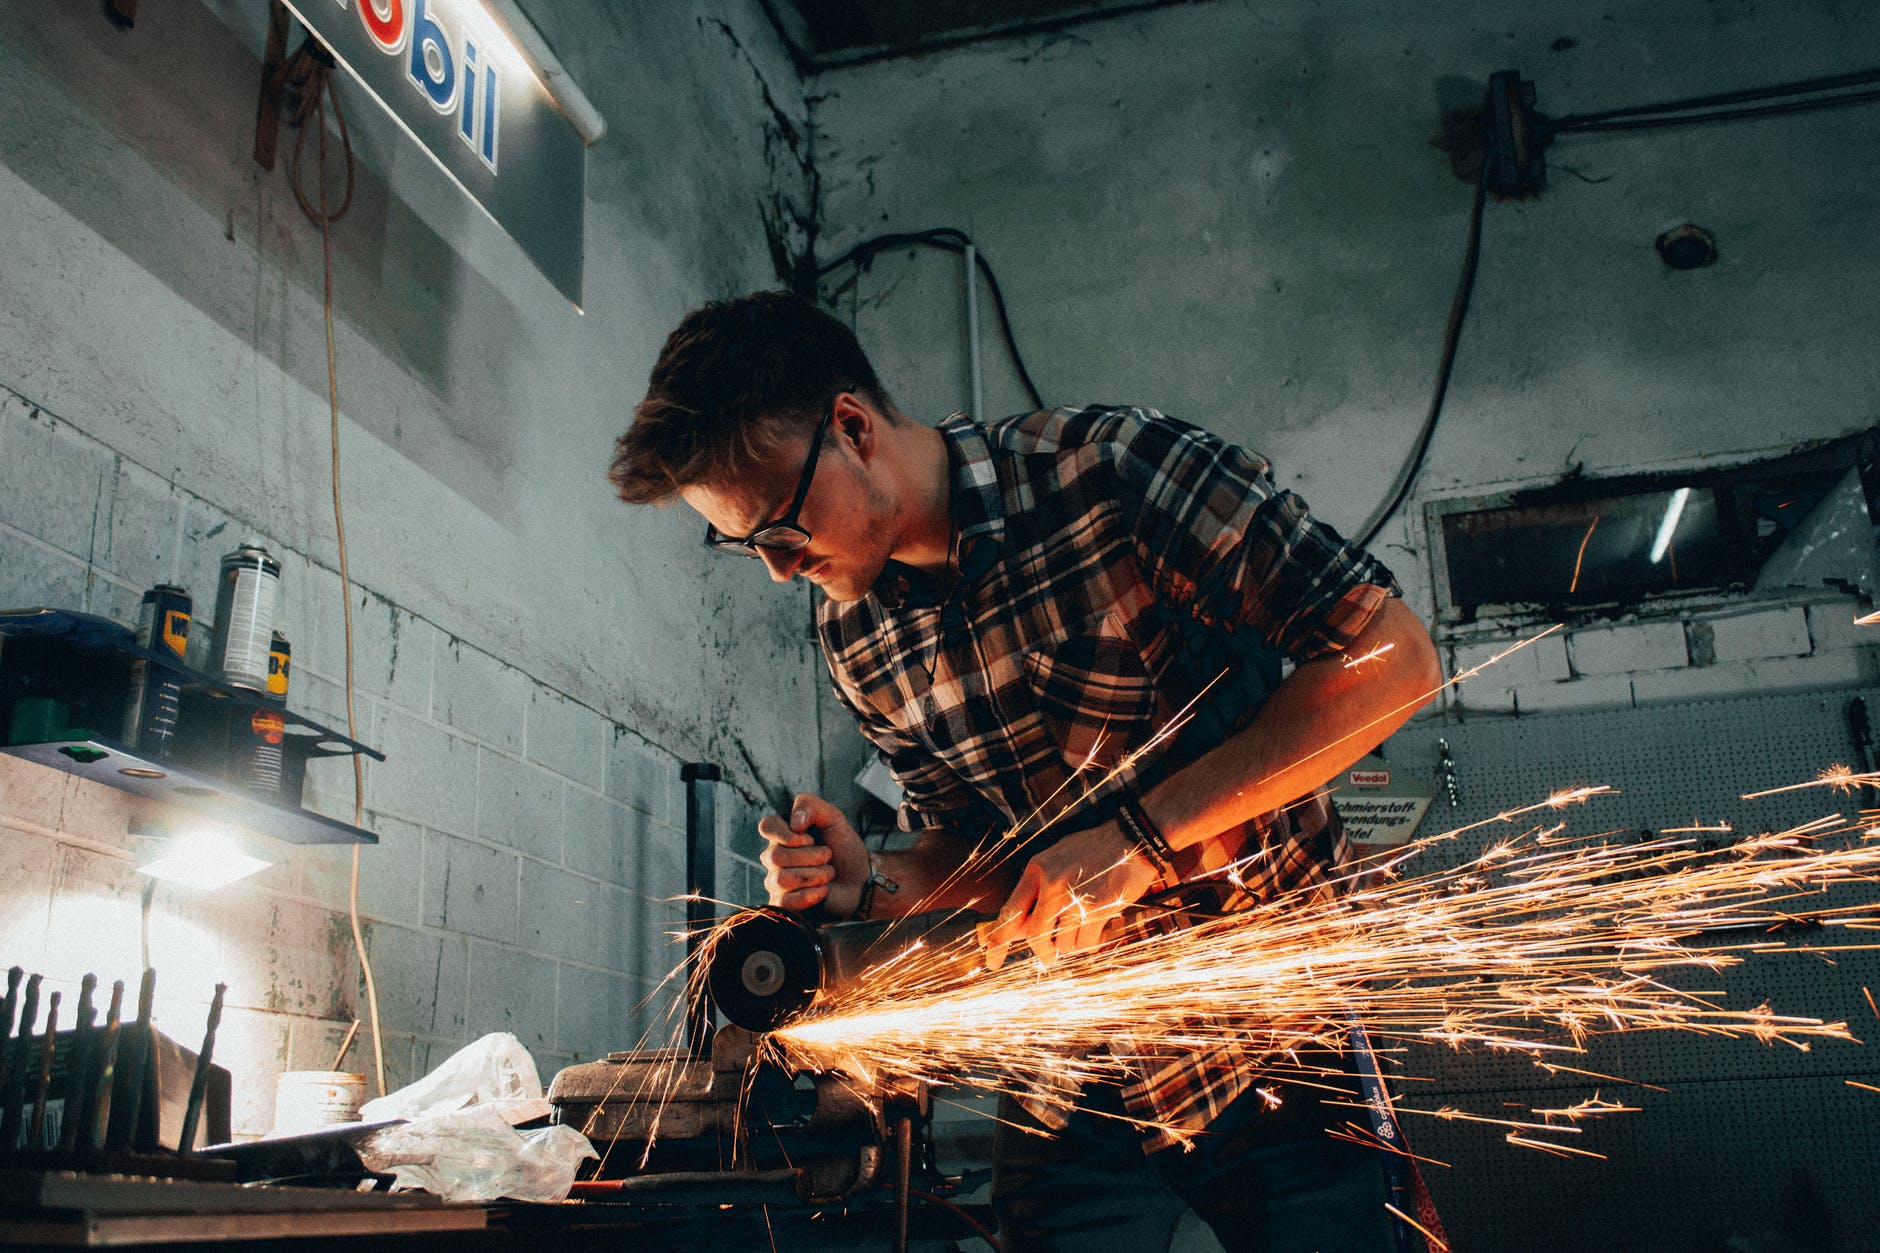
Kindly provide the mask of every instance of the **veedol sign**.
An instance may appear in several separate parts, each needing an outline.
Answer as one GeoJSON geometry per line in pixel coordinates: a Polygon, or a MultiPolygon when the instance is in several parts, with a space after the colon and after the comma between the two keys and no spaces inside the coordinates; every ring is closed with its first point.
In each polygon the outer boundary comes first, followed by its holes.
{"type": "Polygon", "coordinates": [[[504,30],[475,0],[285,0],[288,8],[475,201],[512,236],[549,280],[574,303],[581,304],[582,228],[585,193],[585,148],[581,137],[504,30]]]}
{"type": "Polygon", "coordinates": [[[1371,754],[1331,781],[1333,803],[1352,843],[1372,845],[1395,845],[1409,842],[1431,802],[1433,789],[1427,784],[1400,771],[1395,772],[1383,759],[1371,754]]]}

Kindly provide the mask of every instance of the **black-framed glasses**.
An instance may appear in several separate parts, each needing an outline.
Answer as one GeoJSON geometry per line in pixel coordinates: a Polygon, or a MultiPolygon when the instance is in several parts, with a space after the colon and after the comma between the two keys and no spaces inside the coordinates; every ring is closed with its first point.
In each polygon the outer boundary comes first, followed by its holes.
{"type": "Polygon", "coordinates": [[[764,525],[742,538],[724,535],[708,522],[705,540],[706,546],[716,551],[758,559],[764,549],[783,553],[799,551],[810,543],[811,534],[796,521],[814,478],[825,433],[832,420],[835,401],[843,392],[831,396],[809,444],[809,451],[793,495],[784,514],[775,521],[764,525]]]}

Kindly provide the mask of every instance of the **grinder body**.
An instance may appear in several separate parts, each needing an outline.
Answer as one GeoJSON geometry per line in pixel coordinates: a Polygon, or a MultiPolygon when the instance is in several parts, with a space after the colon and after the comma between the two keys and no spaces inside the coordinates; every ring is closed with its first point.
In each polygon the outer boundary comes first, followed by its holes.
{"type": "Polygon", "coordinates": [[[767,907],[743,912],[730,918],[714,941],[708,959],[706,983],[714,1003],[732,1024],[757,1032],[773,1030],[808,1008],[820,991],[837,988],[853,980],[869,968],[902,954],[916,943],[958,965],[962,976],[984,961],[978,930],[992,919],[984,914],[946,909],[894,918],[831,924],[818,928],[781,909],[767,907]]]}

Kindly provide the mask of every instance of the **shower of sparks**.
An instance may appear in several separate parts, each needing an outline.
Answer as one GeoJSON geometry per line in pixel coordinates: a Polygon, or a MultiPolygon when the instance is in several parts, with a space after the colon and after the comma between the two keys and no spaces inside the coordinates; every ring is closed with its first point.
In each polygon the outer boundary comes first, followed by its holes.
{"type": "Polygon", "coordinates": [[[1853,624],[1859,626],[1880,624],[1880,611],[1875,611],[1858,617],[1853,620],[1853,624]]]}
{"type": "MultiPolygon", "coordinates": [[[[1724,971],[1751,954],[1789,949],[1776,934],[1803,919],[1822,928],[1880,929],[1880,907],[1831,903],[1822,893],[1843,884],[1880,882],[1880,833],[1830,819],[1739,840],[1720,851],[1698,840],[1732,832],[1730,826],[1695,824],[1639,840],[1631,829],[1567,835],[1564,821],[1526,825],[1614,792],[1607,786],[1582,785],[1382,854],[1353,869],[1342,893],[1295,893],[1231,915],[1043,964],[1020,959],[988,972],[967,939],[943,948],[911,935],[901,954],[822,994],[804,1014],[761,1040],[764,1057],[793,1071],[844,1072],[864,1091],[904,1083],[958,1084],[1070,1107],[1086,1082],[1129,1083],[1165,1059],[1222,1049],[1252,1064],[1261,1094],[1280,1100],[1269,1080],[1347,1091],[1346,1073],[1315,1059],[1348,1047],[1354,1022],[1393,1061],[1410,1043],[1526,1054],[1541,1071],[1664,1092],[1655,1085],[1572,1065],[1593,1035],[1665,1029],[1808,1048],[1815,1039],[1852,1040],[1847,1024],[1724,1004],[1722,991],[1673,987],[1668,971],[1724,971]],[[1415,857],[1472,831],[1499,825],[1510,829],[1464,865],[1411,875],[1415,857]]],[[[971,875],[1020,854],[1026,840],[1080,810],[1085,800],[1180,728],[1189,709],[1104,775],[1090,762],[958,875],[971,875]]],[[[1566,1156],[1600,1156],[1541,1137],[1577,1135],[1580,1120],[1637,1109],[1595,1097],[1590,1102],[1503,1121],[1509,1143],[1566,1156]]],[[[1560,628],[1554,626],[1452,676],[1442,687],[1460,683],[1560,628]]],[[[1874,780],[1838,767],[1801,786],[1846,789],[1874,780]]],[[[680,1083],[676,1067],[635,1099],[665,1101],[680,1083]]],[[[712,947],[728,933],[722,923],[709,932],[692,977],[702,979],[712,947]]],[[[1307,756],[1329,753],[1402,710],[1394,711],[1307,756]]],[[[1253,858],[1218,873],[1237,884],[1253,858]]],[[[1374,1135],[1351,1122],[1351,1138],[1376,1145],[1374,1135]]]]}
{"type": "Polygon", "coordinates": [[[1850,792],[1859,787],[1880,785],[1880,772],[1858,773],[1841,764],[1835,764],[1826,768],[1813,780],[1743,794],[1742,800],[1758,799],[1772,795],[1818,787],[1826,787],[1839,792],[1850,792]]]}
{"type": "Polygon", "coordinates": [[[1585,553],[1591,538],[1600,520],[1599,515],[1594,515],[1582,539],[1577,553],[1569,589],[1570,594],[1576,592],[1580,578],[1585,553]]]}
{"type": "Polygon", "coordinates": [[[1431,1247],[1439,1253],[1449,1253],[1450,1247],[1425,1226],[1396,1206],[1386,1202],[1384,1208],[1423,1235],[1431,1247]]]}
{"type": "Polygon", "coordinates": [[[1346,659],[1343,663],[1345,669],[1352,670],[1377,659],[1392,651],[1395,647],[1395,643],[1386,643],[1359,656],[1346,659]]]}
{"type": "MultiPolygon", "coordinates": [[[[1559,827],[1536,827],[1499,839],[1460,866],[1407,877],[1412,856],[1469,828],[1434,836],[1360,867],[1341,896],[1299,892],[1190,927],[1077,955],[1047,967],[1027,960],[961,977],[961,953],[914,943],[901,956],[820,997],[802,1016],[766,1038],[771,1055],[790,1069],[841,1070],[867,1083],[893,1080],[956,1083],[1069,1103],[1084,1081],[1125,1083],[1158,1059],[1226,1046],[1273,1078],[1331,1081],[1342,1075],[1300,1058],[1346,1046],[1354,1019],[1382,1050],[1417,1043],[1528,1054],[1552,1072],[1556,1058],[1580,1053],[1592,1035],[1666,1029],[1808,1048],[1816,1039],[1853,1040],[1846,1023],[1724,1004],[1722,991],[1673,986],[1669,971],[1726,971],[1750,954],[1783,950],[1778,931],[1803,921],[1827,930],[1880,927],[1880,905],[1823,895],[1835,886],[1880,881],[1880,838],[1839,820],[1825,819],[1708,850],[1689,837],[1565,836],[1559,827]]],[[[1598,1156],[1537,1137],[1578,1131],[1567,1122],[1635,1108],[1595,1099],[1566,1109],[1535,1110],[1540,1122],[1485,1119],[1455,1111],[1405,1111],[1505,1123],[1510,1143],[1573,1156],[1598,1156]]],[[[1579,804],[1611,789],[1581,786],[1486,821],[1510,823],[1525,813],[1579,804]]]]}

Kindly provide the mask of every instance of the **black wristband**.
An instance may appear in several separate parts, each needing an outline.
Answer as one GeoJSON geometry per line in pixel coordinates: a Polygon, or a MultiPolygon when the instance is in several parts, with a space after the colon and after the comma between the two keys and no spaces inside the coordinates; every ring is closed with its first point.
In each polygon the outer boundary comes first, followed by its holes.
{"type": "Polygon", "coordinates": [[[891,894],[898,892],[900,885],[882,874],[871,856],[869,866],[869,875],[862,885],[855,911],[850,917],[849,921],[862,921],[868,918],[877,887],[884,888],[891,894]]]}
{"type": "Polygon", "coordinates": [[[1164,879],[1174,879],[1174,850],[1160,830],[1147,815],[1137,800],[1131,798],[1122,800],[1117,809],[1117,819],[1120,827],[1130,840],[1161,873],[1164,879]]]}

